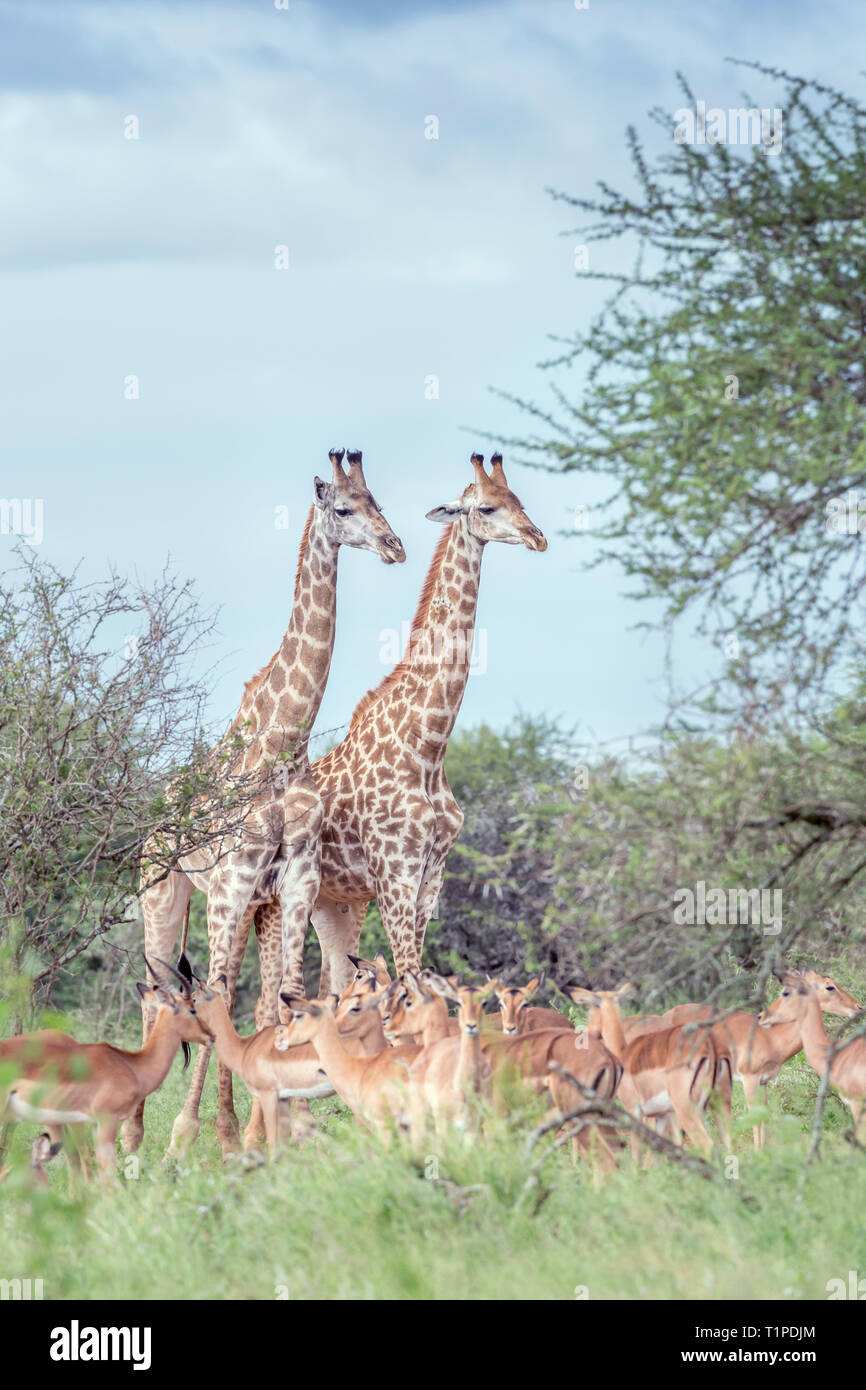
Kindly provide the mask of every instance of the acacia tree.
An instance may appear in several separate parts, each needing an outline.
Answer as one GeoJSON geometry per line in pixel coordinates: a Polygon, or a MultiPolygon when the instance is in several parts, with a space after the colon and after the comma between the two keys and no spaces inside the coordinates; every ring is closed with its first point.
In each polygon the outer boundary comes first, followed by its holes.
{"type": "MultiPolygon", "coordinates": [[[[608,945],[629,922],[642,922],[659,947],[673,938],[665,891],[670,861],[688,863],[690,875],[725,864],[751,887],[779,887],[800,907],[785,924],[788,942],[849,900],[866,867],[866,755],[862,612],[866,567],[866,107],[841,91],[758,64],[745,64],[770,83],[785,124],[780,152],[755,146],[677,143],[675,116],[655,109],[663,143],[651,153],[633,128],[628,132],[635,185],[626,193],[601,182],[596,198],[553,193],[588,219],[570,234],[591,243],[618,242],[635,255],[632,270],[587,273],[613,287],[602,313],[542,366],[551,384],[551,404],[517,401],[535,419],[535,433],[510,442],[531,466],[606,480],[610,486],[596,513],[594,565],[614,557],[630,579],[634,598],[659,600],[668,629],[687,614],[732,657],[696,697],[674,702],[668,728],[699,730],[706,718],[722,743],[716,782],[704,777],[704,748],[693,742],[677,770],[684,798],[695,797],[677,824],[676,796],[651,806],[665,852],[657,857],[633,816],[622,816],[605,837],[604,820],[585,824],[579,866],[589,892],[582,922],[589,924],[605,854],[643,880],[643,901],[608,916],[608,945]],[[762,778],[743,795],[727,783],[728,769],[743,769],[755,753],[762,778]],[[586,387],[578,400],[562,382],[563,367],[584,367],[586,387]],[[715,820],[719,838],[691,833],[715,820]],[[675,807],[672,823],[663,825],[667,805],[675,807]],[[595,880],[586,856],[598,861],[595,880]]],[[[680,77],[685,100],[694,110],[697,96],[680,77]]]]}
{"type": "Polygon", "coordinates": [[[215,619],[201,610],[189,585],[166,572],[149,589],[116,576],[92,585],[61,574],[29,552],[19,551],[17,566],[0,576],[0,958],[3,992],[13,996],[16,1020],[28,1012],[31,996],[46,1000],[59,974],[112,928],[134,920],[142,850],[147,843],[152,878],[168,871],[185,849],[211,845],[218,854],[226,836],[245,820],[256,788],[233,770],[239,756],[231,739],[214,750],[202,722],[208,683],[194,672],[215,619]]]}
{"type": "MultiPolygon", "coordinates": [[[[602,314],[542,368],[551,374],[553,404],[518,403],[534,416],[540,432],[512,442],[534,466],[599,476],[612,482],[595,531],[599,546],[592,564],[614,556],[634,582],[634,596],[661,599],[668,619],[695,608],[706,633],[735,635],[746,658],[727,672],[769,707],[774,692],[810,689],[863,651],[856,621],[866,579],[866,364],[866,106],[814,81],[747,63],[783,89],[784,138],[777,156],[758,146],[676,143],[671,114],[652,111],[665,139],[659,154],[651,159],[634,129],[628,131],[635,187],[623,193],[602,182],[596,199],[557,192],[554,196],[592,219],[571,233],[591,242],[620,241],[636,251],[635,268],[625,273],[586,272],[615,286],[602,314]],[[587,369],[586,392],[576,401],[560,383],[558,369],[579,363],[587,369]]],[[[680,77],[686,101],[695,106],[696,96],[680,77]]]]}

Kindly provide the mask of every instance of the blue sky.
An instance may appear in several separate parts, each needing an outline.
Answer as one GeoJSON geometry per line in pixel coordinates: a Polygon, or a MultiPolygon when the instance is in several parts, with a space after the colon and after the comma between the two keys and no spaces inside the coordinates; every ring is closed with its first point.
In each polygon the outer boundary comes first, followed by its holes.
{"type": "MultiPolygon", "coordinates": [[[[341,726],[361,694],[385,674],[383,633],[410,618],[439,531],[423,515],[470,481],[468,458],[482,431],[519,434],[529,422],[490,393],[490,386],[543,402],[549,386],[536,364],[552,353],[549,337],[585,327],[603,299],[599,288],[574,274],[570,211],[544,194],[546,185],[587,196],[599,178],[628,183],[624,130],[654,106],[680,107],[677,67],[710,104],[739,105],[744,86],[761,105],[772,105],[772,86],[723,62],[727,55],[755,59],[861,91],[863,6],[829,0],[819,14],[803,3],[649,6],[645,0],[592,0],[586,12],[567,0],[478,3],[292,2],[287,13],[268,0],[113,4],[0,2],[0,179],[2,183],[2,496],[44,498],[46,558],[97,577],[110,563],[151,578],[169,556],[208,604],[221,604],[214,720],[232,716],[246,678],[272,654],[287,623],[298,541],[317,472],[327,476],[329,445],[363,448],[368,480],[408,550],[405,566],[386,568],[370,554],[343,552],[337,648],[318,730],[341,726]],[[289,246],[289,270],[274,270],[274,246],[289,246]],[[140,400],[123,398],[127,375],[139,376],[140,400]],[[123,139],[126,116],[138,116],[140,139],[123,139]],[[424,139],[427,116],[439,117],[439,140],[424,139]],[[289,530],[274,528],[277,506],[289,507],[289,530]],[[439,377],[439,399],[425,398],[427,376],[439,377]]],[[[478,624],[486,631],[486,671],[471,678],[460,723],[505,722],[517,708],[561,716],[602,740],[646,728],[662,711],[662,640],[629,630],[648,613],[627,600],[618,570],[580,571],[592,539],[568,536],[575,505],[595,500],[585,483],[511,467],[511,483],[551,542],[545,556],[493,545],[485,556],[478,624]]],[[[684,633],[675,650],[683,681],[697,683],[718,658],[684,633]]],[[[595,268],[619,268],[623,251],[611,246],[592,251],[595,268]]],[[[0,535],[0,562],[12,541],[0,535]]],[[[565,384],[580,392],[579,370],[565,384]]]]}

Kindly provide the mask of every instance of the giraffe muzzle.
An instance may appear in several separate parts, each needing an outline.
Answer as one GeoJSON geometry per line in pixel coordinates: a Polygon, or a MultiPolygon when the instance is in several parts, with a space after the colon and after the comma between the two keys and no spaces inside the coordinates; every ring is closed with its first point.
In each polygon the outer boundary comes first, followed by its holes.
{"type": "Polygon", "coordinates": [[[402,542],[397,536],[382,539],[380,552],[383,563],[389,564],[398,563],[403,563],[406,558],[405,551],[402,542]]]}

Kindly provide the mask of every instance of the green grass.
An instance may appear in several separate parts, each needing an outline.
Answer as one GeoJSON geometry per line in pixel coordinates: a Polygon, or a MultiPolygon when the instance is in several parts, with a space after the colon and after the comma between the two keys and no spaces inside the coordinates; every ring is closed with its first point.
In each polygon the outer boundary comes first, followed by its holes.
{"type": "MultiPolygon", "coordinates": [[[[204,1095],[202,1133],[185,1165],[169,1169],[160,1161],[187,1082],[178,1060],[161,1092],[149,1099],[139,1178],[70,1196],[63,1159],[54,1160],[50,1189],[32,1190],[24,1166],[0,1185],[0,1278],[42,1278],[48,1299],[274,1299],[281,1288],[290,1299],[573,1299],[579,1285],[594,1299],[826,1299],[826,1281],[866,1269],[866,1232],[858,1214],[866,1207],[866,1161],[843,1137],[847,1113],[835,1098],[830,1101],[821,1160],[813,1166],[801,1205],[795,1199],[818,1080],[800,1057],[786,1067],[771,1093],[768,1150],[756,1156],[740,1110],[735,1148],[740,1177],[714,1184],[658,1159],[649,1172],[635,1172],[628,1160],[595,1191],[585,1171],[574,1169],[567,1148],[549,1156],[542,1170],[540,1190],[531,1202],[518,1200],[530,1165],[522,1143],[535,1115],[522,1116],[486,1143],[457,1140],[442,1149],[431,1143],[428,1169],[362,1135],[336,1101],[317,1103],[322,1138],[285,1154],[275,1165],[222,1164],[213,1129],[216,1095],[212,1078],[204,1095]]],[[[26,1158],[33,1129],[20,1126],[15,1151],[26,1158]]],[[[238,1112],[245,1119],[249,1104],[239,1082],[238,1112]]]]}

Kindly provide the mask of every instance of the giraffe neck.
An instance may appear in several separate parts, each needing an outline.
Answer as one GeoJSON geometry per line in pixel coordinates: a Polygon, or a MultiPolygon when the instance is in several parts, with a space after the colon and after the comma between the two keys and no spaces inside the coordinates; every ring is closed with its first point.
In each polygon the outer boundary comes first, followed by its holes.
{"type": "Polygon", "coordinates": [[[361,702],[352,723],[368,728],[368,716],[381,723],[383,735],[392,731],[414,746],[429,762],[441,762],[461,705],[471,666],[480,575],[484,544],[469,533],[464,517],[451,524],[437,548],[425,583],[404,658],[380,686],[361,702]]]}
{"type": "Polygon", "coordinates": [[[275,656],[248,688],[238,717],[248,720],[248,733],[259,742],[263,758],[290,753],[295,763],[306,762],[310,731],[318,713],[328,678],[335,638],[338,546],[325,536],[321,511],[312,507],[301,543],[291,618],[281,644],[275,656]]]}

